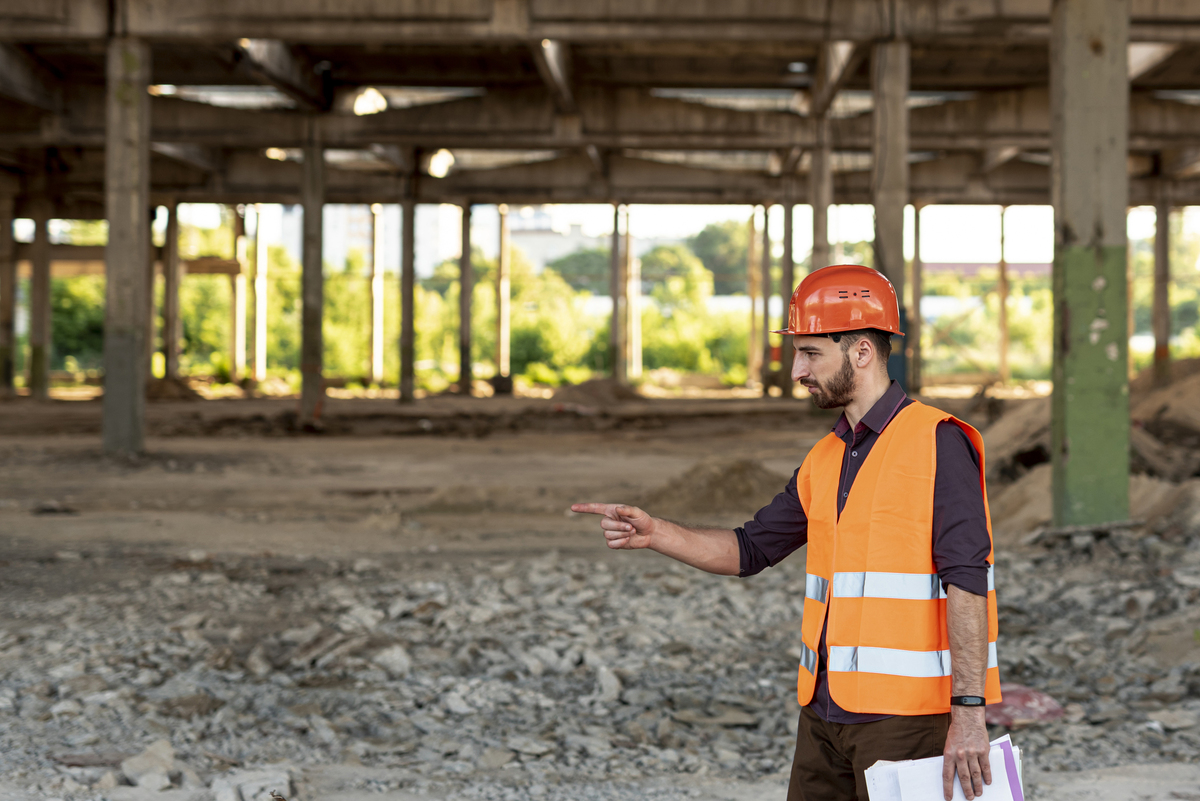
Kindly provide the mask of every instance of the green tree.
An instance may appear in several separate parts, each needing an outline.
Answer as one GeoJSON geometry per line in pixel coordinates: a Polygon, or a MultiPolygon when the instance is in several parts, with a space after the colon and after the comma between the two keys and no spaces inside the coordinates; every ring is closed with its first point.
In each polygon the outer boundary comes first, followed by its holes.
{"type": "Polygon", "coordinates": [[[709,224],[701,231],[687,240],[687,245],[713,275],[715,293],[722,295],[745,293],[748,255],[748,227],[745,221],[728,220],[723,222],[709,224]]]}
{"type": "Polygon", "coordinates": [[[611,251],[605,247],[593,249],[581,249],[561,257],[547,264],[547,268],[554,270],[572,289],[590,292],[594,295],[608,295],[610,291],[611,251]]]}
{"type": "Polygon", "coordinates": [[[63,369],[65,357],[74,357],[81,369],[94,369],[102,366],[105,313],[105,280],[103,276],[86,275],[69,278],[55,278],[51,282],[52,326],[52,347],[51,364],[54,369],[63,369]]]}

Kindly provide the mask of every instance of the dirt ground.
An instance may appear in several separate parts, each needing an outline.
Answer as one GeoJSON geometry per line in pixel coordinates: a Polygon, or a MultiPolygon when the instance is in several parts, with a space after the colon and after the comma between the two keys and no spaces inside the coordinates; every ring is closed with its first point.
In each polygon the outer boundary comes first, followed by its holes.
{"type": "MultiPolygon", "coordinates": [[[[0,604],[83,596],[117,585],[151,581],[185,564],[235,558],[246,570],[261,566],[267,590],[300,580],[295,571],[266,569],[273,563],[321,562],[325,571],[363,559],[436,575],[454,565],[532,561],[551,552],[601,562],[660,559],[653,555],[608,552],[593,518],[571,514],[569,503],[586,500],[638,502],[707,458],[751,459],[786,478],[837,418],[798,400],[656,400],[609,407],[556,403],[552,400],[436,398],[402,408],[393,401],[328,400],[322,433],[297,432],[294,400],[167,402],[149,404],[147,454],[133,462],[102,456],[99,440],[99,402],[36,403],[23,399],[0,406],[0,604]]],[[[325,766],[310,778],[308,797],[418,799],[420,794],[355,790],[369,769],[325,766]]],[[[783,797],[783,772],[754,781],[686,779],[678,797],[735,798],[783,797]]],[[[767,495],[696,522],[738,526],[771,497],[767,495]]],[[[967,398],[942,402],[981,426],[989,412],[967,398]]],[[[1161,789],[1173,792],[1200,785],[1194,764],[1161,789]]],[[[0,787],[0,797],[25,798],[17,789],[0,787]]],[[[117,798],[141,788],[119,788],[107,797],[117,798]]],[[[65,745],[47,742],[45,749],[62,751],[65,745]]]]}

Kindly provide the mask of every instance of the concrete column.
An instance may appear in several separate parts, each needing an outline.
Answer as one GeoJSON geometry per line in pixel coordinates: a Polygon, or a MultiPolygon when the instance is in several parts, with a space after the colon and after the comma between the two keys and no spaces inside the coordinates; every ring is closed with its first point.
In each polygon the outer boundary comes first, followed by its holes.
{"type": "Polygon", "coordinates": [[[33,245],[31,251],[31,271],[29,314],[29,385],[32,397],[39,400],[48,399],[52,317],[50,285],[50,249],[48,225],[51,214],[51,205],[47,199],[38,199],[33,205],[33,215],[35,227],[33,245]]]}
{"type": "Polygon", "coordinates": [[[369,382],[378,385],[383,380],[384,358],[384,273],[382,263],[383,245],[382,205],[374,203],[371,207],[372,219],[372,245],[370,287],[371,317],[370,340],[370,361],[369,382]]]}
{"type": "Polygon", "coordinates": [[[261,204],[255,204],[256,227],[255,234],[254,284],[255,321],[254,346],[254,380],[260,383],[266,379],[267,357],[268,285],[269,262],[267,245],[263,232],[263,208],[261,204]]]}
{"type": "Polygon", "coordinates": [[[1127,48],[1130,0],[1055,0],[1051,11],[1050,84],[1052,135],[1051,194],[1055,212],[1055,255],[1053,275],[1055,310],[1052,418],[1053,512],[1055,525],[1091,524],[1129,518],[1129,412],[1126,339],[1122,318],[1126,311],[1126,233],[1128,110],[1127,48]]]}
{"type": "Polygon", "coordinates": [[[628,338],[627,375],[630,378],[641,378],[643,370],[642,355],[641,294],[641,261],[634,256],[632,242],[630,209],[627,205],[625,217],[626,226],[624,242],[624,258],[626,281],[627,324],[628,338]]]}
{"type": "Polygon", "coordinates": [[[246,319],[247,315],[246,292],[246,275],[248,267],[248,249],[249,243],[245,233],[245,218],[234,208],[235,258],[239,266],[239,272],[230,276],[231,298],[231,338],[230,379],[232,383],[239,383],[246,373],[246,319]]]}
{"type": "Polygon", "coordinates": [[[1152,325],[1155,341],[1153,368],[1155,386],[1164,386],[1170,383],[1170,359],[1169,342],[1171,330],[1171,317],[1169,301],[1169,290],[1171,278],[1169,221],[1170,213],[1170,205],[1165,201],[1160,199],[1156,206],[1156,233],[1154,251],[1154,273],[1152,319],[1152,325]]]}
{"type": "Polygon", "coordinates": [[[147,381],[153,379],[153,358],[156,351],[158,335],[158,320],[156,291],[157,265],[157,254],[154,239],[153,225],[157,215],[157,205],[151,205],[147,213],[148,226],[145,233],[148,243],[149,255],[145,271],[146,291],[145,295],[146,309],[145,321],[146,325],[145,344],[146,374],[147,381]]]}
{"type": "MultiPolygon", "coordinates": [[[[900,305],[901,331],[906,331],[906,309],[904,303],[904,212],[908,199],[909,170],[907,161],[909,145],[907,97],[909,88],[909,44],[903,40],[874,44],[872,59],[872,87],[874,95],[872,188],[875,217],[874,266],[888,277],[894,285],[900,305]]],[[[894,347],[889,364],[889,373],[903,384],[907,382],[905,347],[894,347]]]]}
{"type": "Polygon", "coordinates": [[[811,153],[809,180],[809,197],[813,214],[813,243],[810,268],[814,271],[830,265],[830,255],[828,210],[833,201],[832,161],[830,144],[828,119],[822,116],[814,120],[814,127],[816,135],[816,144],[811,153]]]}
{"type": "Polygon", "coordinates": [[[415,259],[415,200],[405,199],[402,204],[401,291],[400,379],[400,402],[412,402],[414,397],[415,327],[414,323],[415,259]]]}
{"type": "Polygon", "coordinates": [[[1007,207],[1002,205],[1000,212],[1000,258],[998,266],[998,301],[999,323],[999,348],[998,369],[1000,380],[1006,384],[1011,380],[1011,373],[1009,365],[1009,332],[1008,309],[1009,287],[1007,264],[1005,252],[1005,219],[1007,207]]]}
{"type": "Polygon", "coordinates": [[[761,329],[758,318],[759,300],[761,293],[761,273],[758,250],[759,239],[756,224],[757,209],[753,209],[748,222],[748,234],[747,292],[750,302],[747,373],[749,386],[761,386],[763,375],[761,329]]]}
{"type": "Polygon", "coordinates": [[[511,367],[510,360],[511,328],[511,273],[510,232],[507,205],[502,204],[498,207],[499,217],[499,239],[496,289],[497,327],[496,350],[496,378],[495,386],[497,394],[511,394],[512,388],[510,378],[511,367]]]}
{"type": "Polygon", "coordinates": [[[11,397],[14,393],[15,329],[16,300],[16,263],[12,230],[14,207],[12,194],[0,194],[0,399],[11,397]]]}
{"type": "MultiPolygon", "coordinates": [[[[1136,284],[1133,254],[1127,245],[1126,260],[1126,285],[1127,289],[1126,296],[1126,341],[1130,341],[1136,333],[1136,284]]],[[[1136,377],[1136,369],[1132,359],[1127,359],[1127,377],[1132,382],[1136,377]]],[[[1126,208],[1126,227],[1128,224],[1128,217],[1130,209],[1126,208]]]]}
{"type": "Polygon", "coordinates": [[[765,379],[771,364],[770,316],[769,311],[770,300],[774,292],[770,269],[772,260],[769,226],[770,204],[764,204],[761,262],[762,316],[761,322],[763,387],[764,395],[768,394],[765,379]]]}
{"type": "Polygon", "coordinates": [[[923,205],[914,203],[914,254],[912,262],[912,283],[911,287],[912,303],[912,313],[908,321],[908,328],[905,343],[908,358],[909,380],[908,392],[915,394],[920,392],[922,385],[922,357],[921,342],[923,322],[920,311],[923,294],[923,262],[921,256],[921,214],[923,205]]]}
{"type": "MultiPolygon", "coordinates": [[[[793,224],[794,205],[790,202],[783,204],[784,216],[784,233],[781,272],[782,328],[787,329],[789,325],[790,300],[795,287],[794,262],[793,252],[794,240],[793,224]]],[[[792,336],[783,335],[781,345],[780,382],[784,398],[792,398],[793,384],[791,377],[791,367],[793,355],[792,336]]]]}
{"type": "Polygon", "coordinates": [[[611,249],[610,293],[612,300],[612,309],[610,329],[610,347],[612,376],[618,383],[628,383],[626,356],[627,340],[627,328],[626,297],[627,281],[625,275],[625,262],[622,256],[621,217],[620,205],[614,204],[614,216],[611,249]]]}
{"type": "Polygon", "coordinates": [[[144,446],[146,270],[149,263],[148,241],[150,112],[148,88],[150,77],[151,53],[147,43],[131,38],[114,38],[109,41],[107,55],[105,198],[108,235],[106,254],[105,385],[103,400],[103,448],[109,454],[130,455],[141,452],[144,446]]]}
{"type": "Polygon", "coordinates": [[[472,306],[474,281],[471,254],[470,226],[471,222],[471,204],[467,203],[462,206],[461,239],[462,244],[460,259],[459,336],[460,366],[458,383],[460,394],[469,396],[473,394],[472,325],[472,306]]]}
{"type": "Polygon", "coordinates": [[[302,378],[300,421],[301,426],[313,426],[319,419],[325,392],[323,382],[323,239],[324,168],[323,149],[313,136],[304,150],[301,195],[304,212],[303,217],[301,369],[302,378]]]}
{"type": "Polygon", "coordinates": [[[172,379],[179,377],[179,361],[182,339],[182,324],[180,312],[180,294],[183,275],[179,251],[178,204],[172,201],[167,206],[168,214],[163,253],[164,292],[163,307],[163,344],[165,367],[165,376],[172,379]]]}

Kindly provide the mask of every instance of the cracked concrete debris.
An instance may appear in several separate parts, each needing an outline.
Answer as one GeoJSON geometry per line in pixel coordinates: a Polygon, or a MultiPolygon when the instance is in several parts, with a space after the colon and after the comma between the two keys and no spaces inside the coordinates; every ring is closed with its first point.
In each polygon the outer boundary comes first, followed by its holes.
{"type": "MultiPolygon", "coordinates": [[[[498,800],[517,788],[540,785],[546,798],[573,798],[581,782],[616,782],[683,775],[782,781],[790,764],[796,720],[794,642],[803,602],[800,559],[745,582],[708,576],[650,557],[595,561],[550,556],[496,563],[380,565],[364,572],[335,562],[236,557],[189,563],[138,580],[53,598],[4,598],[7,615],[0,641],[0,784],[63,798],[145,798],[168,790],[201,801],[307,797],[300,766],[343,765],[390,769],[380,788],[498,800]],[[277,586],[269,582],[277,569],[304,579],[277,586]]],[[[1034,768],[1065,770],[1157,761],[1194,761],[1200,750],[1200,544],[1200,532],[1173,524],[1156,531],[1116,531],[1054,539],[1001,553],[996,571],[1003,640],[1000,655],[1003,677],[1049,694],[1065,707],[1062,718],[1017,729],[1034,768]]],[[[68,564],[87,571],[88,558],[68,564]]]]}

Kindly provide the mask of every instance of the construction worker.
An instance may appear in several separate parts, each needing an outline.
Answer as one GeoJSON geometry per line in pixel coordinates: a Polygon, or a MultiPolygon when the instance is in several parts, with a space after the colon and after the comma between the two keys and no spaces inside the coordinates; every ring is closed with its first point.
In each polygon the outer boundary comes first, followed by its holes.
{"type": "Polygon", "coordinates": [[[863,266],[839,264],[809,274],[792,295],[788,329],[795,348],[792,378],[807,388],[818,408],[844,410],[833,430],[812,448],[783,492],[739,529],[695,527],[657,518],[632,505],[589,503],[573,505],[573,511],[602,515],[601,527],[611,549],[651,549],[716,575],[748,576],[774,565],[801,546],[808,544],[797,697],[802,707],[788,795],[789,801],[868,801],[864,771],[877,761],[944,757],[944,795],[950,801],[956,773],[967,799],[974,799],[992,779],[984,705],[1001,700],[995,648],[997,621],[992,574],[993,552],[984,481],[984,451],[981,436],[969,425],[912,399],[886,374],[891,335],[901,335],[895,290],[883,274],[863,266]]]}

